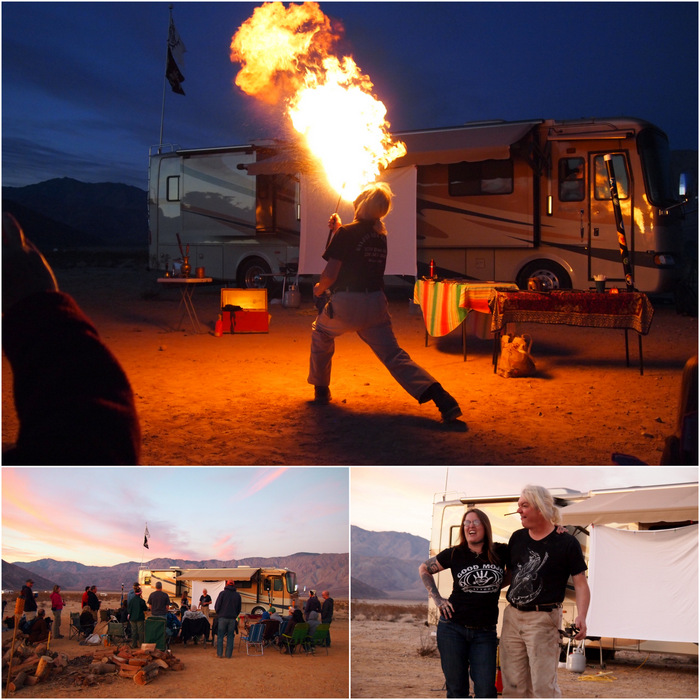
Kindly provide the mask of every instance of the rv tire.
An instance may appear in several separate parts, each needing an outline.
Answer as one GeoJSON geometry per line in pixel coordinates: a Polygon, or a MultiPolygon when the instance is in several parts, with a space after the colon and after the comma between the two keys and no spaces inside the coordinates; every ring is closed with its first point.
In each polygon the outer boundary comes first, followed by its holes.
{"type": "Polygon", "coordinates": [[[572,285],[571,278],[565,269],[559,264],[553,261],[545,259],[542,259],[533,261],[525,266],[520,272],[517,277],[517,284],[522,289],[527,289],[528,285],[528,279],[533,277],[537,278],[541,281],[545,291],[549,291],[553,289],[571,289],[572,285]]]}
{"type": "Polygon", "coordinates": [[[271,269],[265,260],[259,257],[251,257],[244,260],[239,266],[237,272],[237,284],[239,288],[259,288],[268,287],[271,279],[271,269]]]}
{"type": "Polygon", "coordinates": [[[261,615],[264,613],[265,609],[258,606],[257,606],[252,609],[251,614],[256,615],[261,615]]]}

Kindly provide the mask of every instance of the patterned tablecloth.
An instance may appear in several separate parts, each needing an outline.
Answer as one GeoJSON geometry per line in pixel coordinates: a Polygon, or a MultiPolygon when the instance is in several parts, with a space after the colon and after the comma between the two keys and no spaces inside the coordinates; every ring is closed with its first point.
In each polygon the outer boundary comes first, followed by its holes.
{"type": "Polygon", "coordinates": [[[437,337],[446,335],[458,327],[472,310],[484,313],[491,313],[489,302],[497,290],[518,290],[517,284],[497,282],[472,282],[465,280],[421,280],[416,281],[414,289],[414,302],[420,305],[427,330],[430,336],[437,337]]]}
{"type": "Polygon", "coordinates": [[[549,292],[533,292],[529,291],[507,292],[498,291],[494,293],[491,304],[493,312],[491,330],[495,332],[504,328],[506,324],[523,322],[606,328],[631,329],[643,335],[648,334],[653,316],[653,307],[645,294],[637,292],[601,293],[586,291],[558,290],[549,292]]]}

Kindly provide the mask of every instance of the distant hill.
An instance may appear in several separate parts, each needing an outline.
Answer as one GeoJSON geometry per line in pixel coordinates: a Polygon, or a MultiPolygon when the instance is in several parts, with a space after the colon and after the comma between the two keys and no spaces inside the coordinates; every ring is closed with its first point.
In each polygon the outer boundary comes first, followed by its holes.
{"type": "Polygon", "coordinates": [[[351,593],[353,598],[384,598],[425,599],[426,592],[418,574],[418,566],[427,559],[429,554],[429,543],[427,539],[405,533],[387,531],[381,532],[368,531],[353,525],[351,529],[352,575],[352,588],[351,593]]]}
{"type": "Polygon", "coordinates": [[[43,577],[20,566],[3,561],[2,562],[2,590],[10,590],[18,593],[27,580],[31,578],[34,582],[34,590],[52,590],[54,583],[49,579],[43,577]]]}
{"type": "MultiPolygon", "coordinates": [[[[225,568],[238,566],[271,567],[286,568],[297,573],[297,581],[301,594],[306,589],[328,590],[337,597],[347,597],[349,593],[349,555],[330,553],[298,553],[287,556],[268,558],[249,558],[237,560],[213,560],[195,561],[179,559],[153,559],[143,565],[150,569],[161,569],[177,566],[183,568],[225,568]]],[[[128,562],[110,567],[90,566],[71,561],[66,562],[49,559],[43,559],[32,562],[2,563],[2,589],[16,589],[15,569],[19,569],[24,577],[20,584],[21,588],[28,575],[35,580],[35,590],[50,590],[56,582],[65,590],[83,590],[86,585],[95,585],[102,591],[119,591],[122,584],[128,588],[138,577],[139,562],[128,562]],[[45,583],[39,583],[40,577],[45,583]]]]}
{"type": "Polygon", "coordinates": [[[146,248],[148,235],[147,192],[136,187],[118,183],[85,183],[69,178],[58,178],[22,187],[2,187],[3,210],[13,214],[22,226],[26,234],[38,247],[46,250],[88,247],[123,248],[146,248]]]}

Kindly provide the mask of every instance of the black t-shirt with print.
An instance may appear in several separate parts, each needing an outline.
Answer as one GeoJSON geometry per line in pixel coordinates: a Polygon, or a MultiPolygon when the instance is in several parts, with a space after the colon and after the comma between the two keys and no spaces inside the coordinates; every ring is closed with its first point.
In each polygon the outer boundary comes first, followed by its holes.
{"type": "Polygon", "coordinates": [[[583,573],[587,567],[578,540],[568,533],[557,533],[556,529],[542,540],[535,540],[531,538],[527,529],[521,529],[512,534],[509,543],[509,569],[512,574],[512,579],[507,595],[508,602],[520,605],[559,603],[564,600],[568,577],[583,573]]]}
{"type": "Polygon", "coordinates": [[[327,261],[332,258],[343,262],[333,289],[343,290],[347,287],[356,290],[376,290],[383,289],[383,280],[387,254],[387,245],[386,236],[375,231],[374,222],[366,220],[353,222],[340,228],[333,237],[322,257],[327,261]]]}
{"type": "Polygon", "coordinates": [[[455,610],[450,620],[455,623],[472,627],[488,627],[496,624],[498,619],[498,602],[508,556],[507,545],[496,543],[494,547],[499,559],[499,564],[491,564],[486,553],[476,554],[467,547],[454,547],[444,550],[437,555],[437,560],[444,569],[450,569],[453,577],[453,588],[449,600],[455,610]]]}

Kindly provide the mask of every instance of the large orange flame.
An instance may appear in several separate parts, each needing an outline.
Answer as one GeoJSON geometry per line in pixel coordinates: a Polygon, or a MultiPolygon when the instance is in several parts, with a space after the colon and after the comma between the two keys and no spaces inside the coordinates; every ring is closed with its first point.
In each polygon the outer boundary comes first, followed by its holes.
{"type": "Polygon", "coordinates": [[[235,82],[245,93],[271,104],[284,103],[293,126],[304,138],[309,149],[320,161],[331,185],[344,199],[352,200],[365,186],[375,181],[383,168],[406,152],[404,144],[391,139],[385,105],[372,94],[373,84],[350,57],[339,58],[332,53],[339,36],[316,2],[306,2],[301,5],[290,4],[287,8],[279,1],[259,6],[233,37],[231,47],[231,60],[242,65],[235,82]]]}

